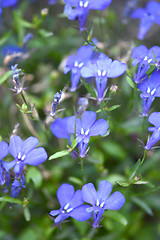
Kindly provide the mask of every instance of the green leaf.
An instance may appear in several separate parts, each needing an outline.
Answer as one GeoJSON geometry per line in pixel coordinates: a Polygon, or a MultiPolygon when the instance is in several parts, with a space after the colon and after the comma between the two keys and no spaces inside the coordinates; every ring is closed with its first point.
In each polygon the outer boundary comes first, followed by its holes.
{"type": "Polygon", "coordinates": [[[138,170],[141,163],[141,159],[138,159],[138,160],[134,166],[134,167],[131,174],[130,173],[129,180],[130,180],[134,177],[138,170]]]}
{"type": "Polygon", "coordinates": [[[49,157],[49,160],[51,160],[62,157],[67,155],[72,151],[69,149],[67,150],[63,150],[58,152],[54,154],[49,157]]]}
{"type": "Polygon", "coordinates": [[[118,212],[114,211],[107,211],[103,214],[107,217],[109,217],[119,222],[123,225],[126,226],[127,224],[127,220],[123,215],[118,212]]]}
{"type": "Polygon", "coordinates": [[[42,175],[39,169],[33,166],[31,168],[30,166],[26,174],[26,182],[29,183],[31,179],[33,181],[35,188],[39,188],[42,184],[42,175]]]}
{"type": "Polygon", "coordinates": [[[4,36],[0,38],[0,46],[2,46],[9,38],[11,34],[10,30],[8,33],[7,31],[7,33],[3,35],[4,36]]]}
{"type": "Polygon", "coordinates": [[[143,209],[146,213],[152,216],[153,216],[153,214],[152,210],[144,200],[143,202],[143,200],[136,197],[132,197],[132,201],[138,206],[143,209]]]}
{"type": "Polygon", "coordinates": [[[30,212],[27,206],[26,208],[25,206],[24,211],[24,216],[26,221],[30,221],[31,217],[30,212]]]}
{"type": "Polygon", "coordinates": [[[72,176],[68,178],[69,180],[70,181],[78,185],[83,185],[83,184],[82,180],[76,177],[72,177],[72,176]]]}
{"type": "Polygon", "coordinates": [[[12,73],[11,69],[10,71],[6,72],[5,74],[0,77],[0,86],[2,84],[7,80],[8,80],[9,77],[11,77],[12,73]]]}
{"type": "Polygon", "coordinates": [[[135,85],[132,79],[127,75],[126,78],[127,83],[133,88],[135,88],[135,85]]]}
{"type": "Polygon", "coordinates": [[[71,145],[72,151],[77,145],[76,138],[75,138],[72,143],[71,145]]]}
{"type": "Polygon", "coordinates": [[[45,30],[46,29],[40,29],[38,32],[41,37],[46,38],[53,36],[53,33],[45,30]]]}
{"type": "Polygon", "coordinates": [[[116,183],[123,187],[127,187],[131,184],[127,182],[126,182],[116,181],[116,183]]]}
{"type": "Polygon", "coordinates": [[[113,106],[108,108],[107,111],[112,111],[120,107],[122,105],[115,105],[113,106]]]}
{"type": "Polygon", "coordinates": [[[2,197],[0,197],[0,202],[8,202],[22,205],[24,204],[23,201],[20,200],[15,198],[4,196],[2,197]]]}
{"type": "Polygon", "coordinates": [[[95,98],[97,98],[96,91],[92,85],[83,80],[81,80],[81,82],[88,92],[95,98]]]}

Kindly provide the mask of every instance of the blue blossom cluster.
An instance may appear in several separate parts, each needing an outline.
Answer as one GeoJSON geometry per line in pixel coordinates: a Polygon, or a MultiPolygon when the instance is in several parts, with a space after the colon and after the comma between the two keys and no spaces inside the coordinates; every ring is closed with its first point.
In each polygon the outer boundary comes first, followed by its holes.
{"type": "Polygon", "coordinates": [[[14,175],[13,178],[15,178],[12,184],[11,196],[13,197],[17,197],[23,186],[24,189],[25,185],[25,179],[23,171],[25,165],[32,165],[34,166],[43,163],[48,157],[46,152],[44,148],[42,147],[34,148],[38,145],[39,141],[37,138],[31,136],[24,141],[18,136],[17,135],[13,135],[10,140],[9,147],[8,145],[5,141],[1,141],[0,144],[0,185],[2,186],[6,185],[4,189],[6,192],[6,188],[9,188],[10,184],[11,176],[13,175],[11,171],[9,171],[13,168],[14,175]],[[9,153],[15,158],[11,162],[7,162],[3,160],[1,160],[9,154],[9,153]]]}
{"type": "Polygon", "coordinates": [[[99,227],[99,223],[103,214],[105,210],[118,210],[125,204],[125,199],[124,195],[117,191],[110,195],[112,191],[112,184],[106,180],[102,180],[99,184],[99,188],[97,192],[92,183],[85,184],[82,188],[82,190],[77,190],[75,193],[73,185],[67,184],[62,184],[59,188],[57,192],[57,197],[59,201],[60,205],[60,210],[52,210],[50,213],[51,216],[59,215],[54,219],[55,224],[60,225],[66,218],[71,217],[79,221],[85,221],[91,218],[93,212],[93,228],[99,227]]]}
{"type": "MultiPolygon", "coordinates": [[[[133,60],[132,65],[137,65],[138,63],[138,68],[137,72],[134,76],[133,81],[137,84],[137,88],[142,92],[140,96],[143,100],[143,106],[142,117],[147,117],[151,106],[156,97],[160,97],[160,71],[159,67],[160,57],[160,47],[156,46],[154,46],[148,50],[146,46],[142,45],[139,46],[133,49],[132,56],[131,56],[133,60]],[[153,69],[150,75],[148,75],[148,72],[152,66],[153,69]]],[[[154,125],[155,125],[155,128],[152,127],[147,130],[152,131],[153,131],[153,133],[146,146],[145,145],[145,149],[149,150],[160,138],[159,135],[159,119],[158,121],[159,113],[157,112],[151,114],[148,120],[148,121],[154,125]]]]}

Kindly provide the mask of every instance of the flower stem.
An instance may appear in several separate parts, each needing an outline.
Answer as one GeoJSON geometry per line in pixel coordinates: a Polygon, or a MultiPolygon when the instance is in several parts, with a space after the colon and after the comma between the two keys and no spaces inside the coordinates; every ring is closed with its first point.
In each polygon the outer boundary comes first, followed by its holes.
{"type": "Polygon", "coordinates": [[[83,158],[80,157],[81,171],[82,182],[84,183],[84,165],[83,158]]]}

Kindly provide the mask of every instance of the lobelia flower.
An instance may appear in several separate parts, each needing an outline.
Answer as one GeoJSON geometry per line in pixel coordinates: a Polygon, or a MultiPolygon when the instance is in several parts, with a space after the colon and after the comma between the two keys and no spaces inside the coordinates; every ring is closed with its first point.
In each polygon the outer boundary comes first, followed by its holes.
{"type": "Polygon", "coordinates": [[[155,99],[155,97],[160,97],[160,71],[154,70],[155,71],[151,74],[150,78],[147,77],[143,82],[137,85],[138,89],[142,92],[144,92],[140,94],[141,99],[142,97],[143,99],[143,110],[142,115],[143,117],[148,116],[148,112],[150,108],[152,103],[155,99]]]}
{"type": "Polygon", "coordinates": [[[18,196],[21,191],[22,187],[25,188],[25,177],[26,176],[22,175],[21,179],[15,179],[12,184],[11,193],[11,197],[16,198],[18,196]]]}
{"type": "Polygon", "coordinates": [[[64,11],[64,12],[70,20],[74,20],[78,18],[79,22],[79,27],[80,31],[83,31],[85,29],[85,25],[89,11],[90,9],[99,10],[103,10],[109,6],[111,4],[112,0],[76,0],[64,0],[64,1],[66,4],[64,11]],[[72,8],[73,6],[74,8],[74,9],[72,8]]]}
{"type": "Polygon", "coordinates": [[[128,18],[129,18],[132,11],[136,8],[138,1],[139,0],[127,0],[127,1],[124,8],[123,13],[123,17],[122,15],[123,19],[122,20],[123,24],[127,24],[128,20],[128,18]]]}
{"type": "Polygon", "coordinates": [[[125,197],[118,191],[114,192],[111,196],[110,194],[112,191],[112,187],[113,187],[111,183],[105,180],[102,180],[99,184],[99,189],[100,190],[96,191],[94,185],[91,183],[85,184],[82,188],[82,196],[84,201],[92,205],[85,210],[88,212],[93,212],[93,217],[94,221],[92,226],[94,227],[92,228],[97,228],[99,225],[99,223],[103,214],[106,209],[111,210],[118,210],[124,205],[125,201],[125,197]]]}
{"type": "Polygon", "coordinates": [[[148,120],[150,123],[154,125],[154,127],[150,127],[149,126],[148,131],[153,132],[146,145],[145,144],[145,149],[147,150],[151,149],[153,145],[157,143],[160,139],[160,112],[154,112],[149,116],[148,120]]]}
{"type": "Polygon", "coordinates": [[[5,162],[4,166],[7,171],[13,167],[14,167],[14,171],[16,175],[16,178],[19,178],[22,173],[23,169],[25,165],[26,164],[35,166],[36,165],[43,163],[47,158],[48,157],[46,152],[44,148],[42,147],[34,148],[38,145],[39,141],[37,138],[31,136],[24,141],[18,136],[17,135],[13,135],[10,140],[9,147],[10,154],[15,158],[14,160],[8,163],[5,162]]]}
{"type": "Polygon", "coordinates": [[[108,123],[106,120],[102,119],[100,119],[96,121],[96,113],[91,111],[85,111],[82,116],[81,119],[74,116],[70,117],[67,124],[68,130],[70,133],[75,134],[76,131],[76,141],[79,147],[79,155],[80,157],[84,157],[85,155],[86,149],[90,140],[90,137],[93,136],[102,135],[106,134],[109,127],[108,123]],[[76,130],[75,128],[76,126],[76,130]]]}
{"type": "Polygon", "coordinates": [[[160,25],[160,3],[159,3],[155,1],[151,1],[149,2],[148,2],[145,9],[141,8],[137,8],[136,10],[132,12],[131,17],[131,18],[135,19],[136,18],[140,18],[140,24],[138,36],[138,39],[143,40],[146,34],[155,22],[156,23],[159,25],[160,25]]]}
{"type": "Polygon", "coordinates": [[[0,144],[0,184],[1,186],[5,184],[6,182],[7,176],[8,178],[7,172],[3,166],[3,162],[5,162],[1,160],[9,154],[9,150],[8,145],[5,141],[1,141],[0,144]]]}
{"type": "Polygon", "coordinates": [[[118,60],[112,61],[109,57],[102,53],[101,53],[97,59],[93,62],[88,61],[85,66],[82,67],[81,72],[82,77],[87,78],[91,77],[95,77],[96,85],[97,89],[98,101],[100,102],[103,100],[104,94],[105,91],[108,78],[113,78],[121,76],[126,70],[127,69],[127,65],[124,63],[119,62],[118,60]]]}
{"type": "Polygon", "coordinates": [[[91,216],[91,213],[86,211],[86,207],[87,208],[90,206],[88,205],[83,205],[84,202],[82,198],[82,191],[80,190],[74,191],[74,187],[72,185],[63,183],[59,188],[57,192],[57,197],[59,201],[60,205],[60,209],[58,210],[52,210],[50,213],[51,216],[54,216],[59,215],[54,219],[54,223],[56,224],[60,224],[63,221],[69,217],[71,217],[77,220],[78,221],[84,221],[88,220],[91,216]]]}
{"type": "Polygon", "coordinates": [[[52,116],[54,116],[58,105],[62,95],[62,91],[60,89],[60,92],[57,92],[53,97],[52,108],[50,114],[50,116],[54,117],[52,116]]]}
{"type": "Polygon", "coordinates": [[[81,74],[81,69],[84,65],[91,57],[93,54],[93,46],[83,46],[79,48],[76,55],[72,55],[67,58],[66,67],[64,68],[64,72],[65,74],[71,71],[71,87],[70,91],[74,92],[76,89],[79,82],[79,81],[81,74]]]}

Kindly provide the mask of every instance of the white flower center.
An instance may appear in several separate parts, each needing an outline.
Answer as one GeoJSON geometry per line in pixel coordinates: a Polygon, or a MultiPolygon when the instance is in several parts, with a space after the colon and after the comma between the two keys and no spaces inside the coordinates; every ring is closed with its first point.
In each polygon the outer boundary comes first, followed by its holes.
{"type": "Polygon", "coordinates": [[[153,95],[155,93],[156,89],[154,89],[151,91],[151,95],[153,95]]]}
{"type": "Polygon", "coordinates": [[[87,8],[89,3],[89,1],[86,1],[84,4],[82,0],[81,2],[80,0],[79,5],[81,7],[87,8]]]}

